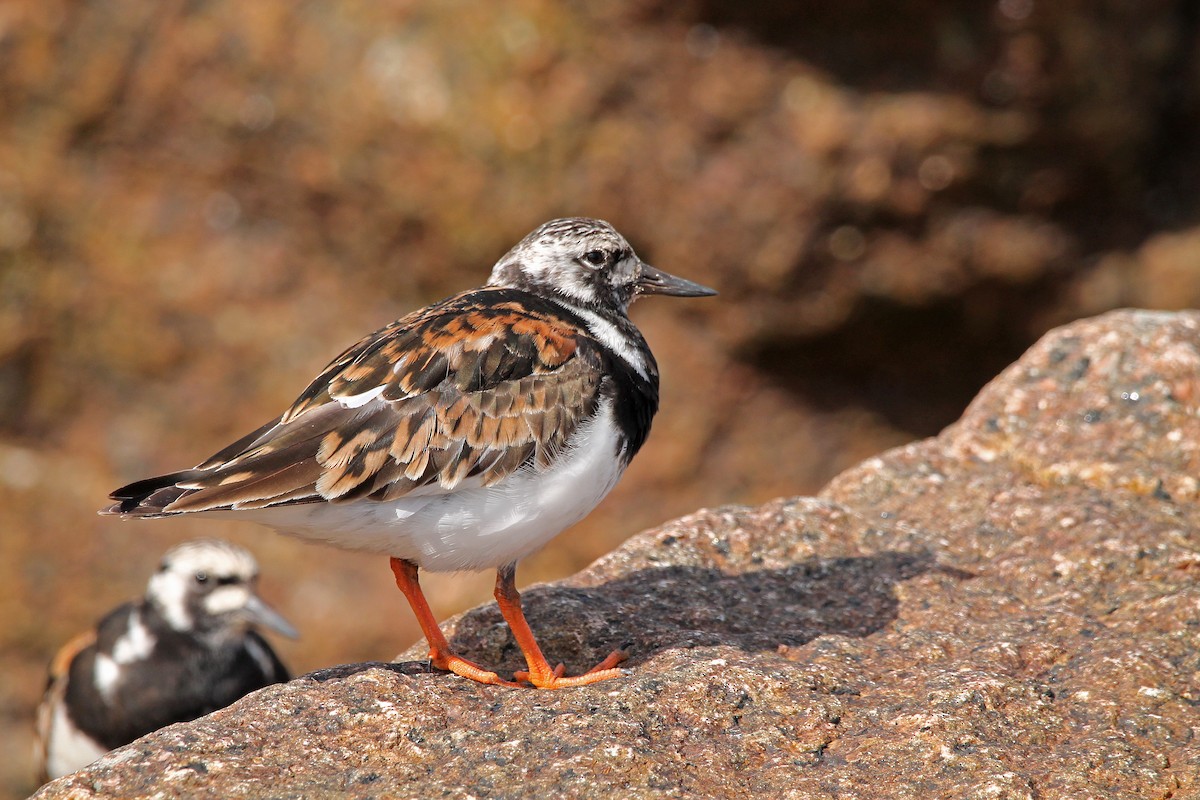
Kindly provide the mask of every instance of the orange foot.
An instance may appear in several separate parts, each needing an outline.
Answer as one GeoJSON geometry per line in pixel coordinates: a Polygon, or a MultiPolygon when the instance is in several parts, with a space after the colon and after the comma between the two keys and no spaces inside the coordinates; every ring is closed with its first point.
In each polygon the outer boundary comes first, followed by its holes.
{"type": "Polygon", "coordinates": [[[430,662],[434,668],[451,672],[458,675],[481,683],[509,687],[520,688],[521,684],[516,682],[504,680],[496,672],[488,670],[464,658],[450,652],[438,653],[430,652],[430,662]]]}
{"type": "Polygon", "coordinates": [[[453,653],[439,628],[420,587],[417,574],[418,568],[415,563],[392,557],[391,564],[397,585],[407,598],[425,635],[430,648],[430,662],[433,668],[451,672],[460,676],[486,684],[513,687],[521,687],[519,683],[505,680],[497,674],[453,653]]]}
{"type": "Polygon", "coordinates": [[[591,669],[581,675],[565,677],[565,666],[561,663],[552,670],[548,669],[548,662],[545,669],[518,671],[513,674],[516,681],[527,682],[540,689],[558,689],[591,684],[623,675],[623,670],[615,667],[628,657],[626,652],[618,650],[609,654],[606,658],[591,669]]]}
{"type": "Polygon", "coordinates": [[[549,666],[524,616],[515,583],[515,566],[510,564],[498,569],[495,596],[500,610],[525,658],[528,669],[514,673],[514,681],[503,680],[499,675],[453,653],[440,629],[419,585],[417,563],[393,557],[390,562],[398,587],[407,598],[430,646],[430,662],[433,667],[485,684],[520,688],[524,682],[541,689],[555,689],[586,685],[621,676],[623,671],[615,667],[628,657],[624,650],[616,650],[585,674],[565,677],[565,666],[560,663],[555,669],[549,666]]]}

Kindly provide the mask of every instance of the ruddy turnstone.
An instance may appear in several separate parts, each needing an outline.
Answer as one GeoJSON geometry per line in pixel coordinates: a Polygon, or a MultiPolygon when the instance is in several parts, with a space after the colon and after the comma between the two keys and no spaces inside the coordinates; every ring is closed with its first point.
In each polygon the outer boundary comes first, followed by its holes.
{"type": "Polygon", "coordinates": [[[110,494],[117,503],[102,512],[131,518],[155,518],[187,513],[220,512],[312,540],[390,555],[392,571],[429,641],[431,665],[487,684],[518,685],[452,652],[418,585],[418,569],[438,571],[497,569],[495,598],[529,666],[513,678],[544,689],[586,684],[619,675],[624,654],[617,650],[583,675],[565,677],[563,665],[550,667],[524,617],[515,583],[515,563],[585,516],[607,495],[645,440],[658,404],[658,370],[652,353],[627,314],[631,302],[644,295],[709,296],[713,290],[646,265],[610,223],[585,217],[547,221],[496,262],[487,284],[420,309],[367,336],[335,358],[283,414],[191,469],[132,483],[110,494]]]}
{"type": "Polygon", "coordinates": [[[289,679],[284,665],[253,626],[261,625],[290,637],[297,636],[293,627],[254,593],[258,570],[254,557],[244,549],[220,540],[197,540],[178,545],[165,554],[142,599],[120,605],[104,617],[94,629],[74,638],[58,652],[52,663],[46,693],[38,712],[39,771],[42,782],[82,768],[108,751],[169,724],[190,720],[226,706],[255,689],[289,679]]]}

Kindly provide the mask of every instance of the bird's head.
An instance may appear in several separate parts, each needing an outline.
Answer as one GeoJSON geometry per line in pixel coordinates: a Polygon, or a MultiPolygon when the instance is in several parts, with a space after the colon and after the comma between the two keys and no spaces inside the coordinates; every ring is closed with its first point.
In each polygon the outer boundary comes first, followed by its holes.
{"type": "Polygon", "coordinates": [[[241,635],[251,626],[261,625],[294,639],[298,633],[284,618],[257,595],[258,566],[252,555],[243,548],[221,540],[203,539],[184,543],[167,552],[148,585],[146,600],[172,628],[214,640],[241,635]]]}
{"type": "Polygon", "coordinates": [[[569,304],[591,309],[609,309],[625,313],[631,303],[641,295],[658,294],[685,297],[716,295],[714,290],[656,269],[640,259],[624,237],[605,221],[591,218],[562,218],[545,223],[529,234],[496,263],[489,280],[491,286],[522,289],[539,295],[557,298],[569,304]]]}

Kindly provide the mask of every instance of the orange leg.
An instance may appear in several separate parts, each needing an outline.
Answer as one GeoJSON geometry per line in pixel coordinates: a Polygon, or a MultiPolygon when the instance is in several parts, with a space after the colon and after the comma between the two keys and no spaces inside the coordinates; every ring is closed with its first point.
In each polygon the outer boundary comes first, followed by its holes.
{"type": "Polygon", "coordinates": [[[495,597],[499,607],[526,659],[528,670],[516,672],[513,677],[519,681],[527,681],[538,688],[553,689],[584,685],[620,676],[623,672],[615,667],[628,656],[622,650],[615,651],[586,673],[576,676],[564,677],[565,667],[561,663],[552,669],[543,654],[523,614],[520,597],[515,585],[515,565],[508,565],[498,569],[495,590],[495,597]]]}
{"type": "Polygon", "coordinates": [[[390,562],[399,589],[403,592],[411,607],[430,647],[430,660],[433,666],[482,683],[516,687],[520,685],[503,679],[497,674],[459,656],[452,652],[425,598],[418,581],[418,566],[413,562],[393,557],[390,562]]]}

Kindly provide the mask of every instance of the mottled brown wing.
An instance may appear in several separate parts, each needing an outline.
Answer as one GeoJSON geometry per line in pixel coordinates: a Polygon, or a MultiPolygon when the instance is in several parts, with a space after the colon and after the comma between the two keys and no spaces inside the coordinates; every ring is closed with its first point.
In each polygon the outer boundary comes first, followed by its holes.
{"type": "Polygon", "coordinates": [[[449,491],[464,484],[492,485],[525,464],[547,465],[598,403],[602,372],[601,352],[583,329],[511,290],[484,290],[464,294],[397,321],[338,356],[280,418],[227,448],[193,470],[178,474],[158,511],[168,513],[224,508],[260,508],[282,503],[336,501],[365,497],[387,501],[415,491],[449,491]]]}

